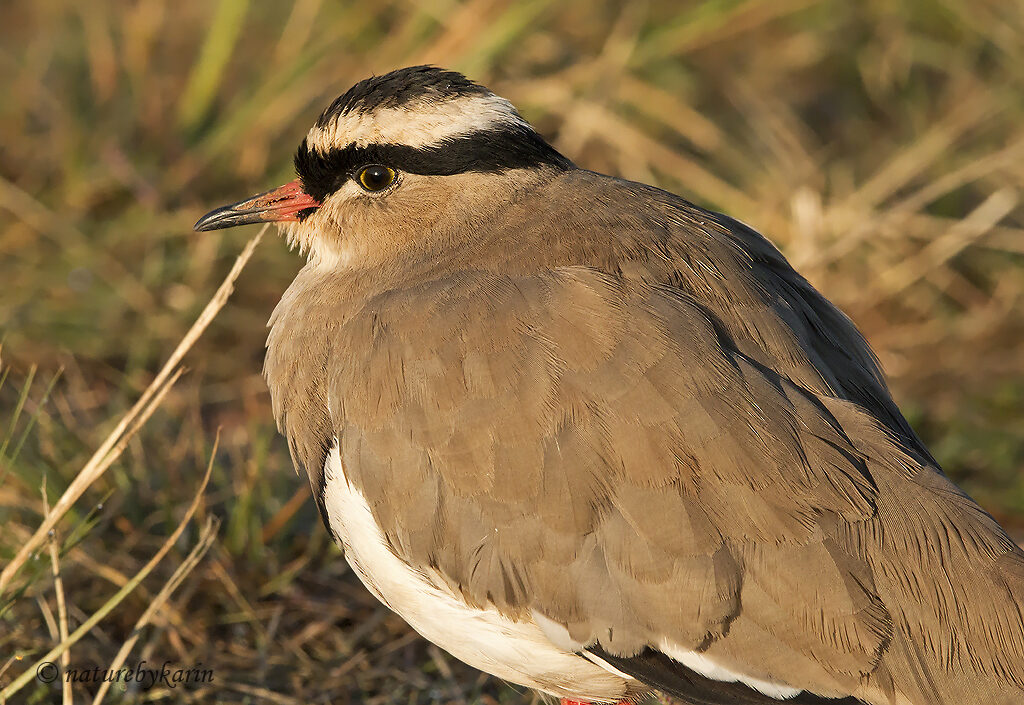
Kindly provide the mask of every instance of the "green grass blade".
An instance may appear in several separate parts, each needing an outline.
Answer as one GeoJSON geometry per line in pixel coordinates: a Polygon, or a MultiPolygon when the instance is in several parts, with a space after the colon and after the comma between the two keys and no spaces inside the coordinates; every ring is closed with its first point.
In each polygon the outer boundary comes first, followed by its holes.
{"type": "Polygon", "coordinates": [[[198,61],[194,65],[178,105],[178,124],[184,130],[191,131],[206,115],[222,82],[227,65],[240,35],[249,5],[249,0],[220,0],[210,24],[198,61]]]}

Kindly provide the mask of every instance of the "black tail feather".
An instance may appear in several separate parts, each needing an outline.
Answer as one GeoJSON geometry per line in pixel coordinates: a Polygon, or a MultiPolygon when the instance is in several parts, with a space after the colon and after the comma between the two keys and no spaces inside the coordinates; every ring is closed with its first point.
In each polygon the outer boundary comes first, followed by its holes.
{"type": "Polygon", "coordinates": [[[634,657],[623,657],[611,655],[598,646],[588,647],[587,651],[627,674],[654,688],[691,705],[866,705],[863,701],[850,697],[839,699],[826,698],[805,692],[784,700],[769,696],[738,682],[724,682],[705,677],[677,662],[660,652],[649,648],[634,657]]]}

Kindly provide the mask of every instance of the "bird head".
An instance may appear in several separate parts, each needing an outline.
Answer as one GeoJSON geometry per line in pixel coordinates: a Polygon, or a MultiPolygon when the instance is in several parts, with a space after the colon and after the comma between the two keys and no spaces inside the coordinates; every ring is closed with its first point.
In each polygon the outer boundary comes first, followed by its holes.
{"type": "Polygon", "coordinates": [[[308,254],[311,262],[329,266],[359,266],[414,248],[459,245],[458,239],[474,232],[471,224],[486,222],[500,205],[514,197],[517,191],[572,166],[520,116],[511,103],[458,73],[427,66],[417,66],[362,80],[328,106],[302,141],[294,157],[297,179],[280,187],[208,213],[196,223],[195,230],[203,231],[259,222],[278,222],[289,242],[308,254]]]}

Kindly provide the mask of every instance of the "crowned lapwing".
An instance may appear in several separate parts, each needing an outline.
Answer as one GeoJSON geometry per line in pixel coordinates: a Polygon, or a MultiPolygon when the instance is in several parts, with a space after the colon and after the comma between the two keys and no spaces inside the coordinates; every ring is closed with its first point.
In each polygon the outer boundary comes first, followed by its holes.
{"type": "Polygon", "coordinates": [[[657,689],[693,704],[1018,705],[1024,701],[1024,555],[998,524],[943,474],[891,398],[877,361],[852,322],[793,270],[777,249],[750,227],[656,188],[580,169],[546,142],[506,100],[452,71],[417,66],[359,82],[326,109],[297,149],[295,182],[202,217],[197,231],[271,220],[309,257],[272,315],[265,369],[277,420],[296,462],[307,474],[324,523],[367,588],[426,638],[480,670],[564,699],[600,703],[637,699],[657,689]]]}

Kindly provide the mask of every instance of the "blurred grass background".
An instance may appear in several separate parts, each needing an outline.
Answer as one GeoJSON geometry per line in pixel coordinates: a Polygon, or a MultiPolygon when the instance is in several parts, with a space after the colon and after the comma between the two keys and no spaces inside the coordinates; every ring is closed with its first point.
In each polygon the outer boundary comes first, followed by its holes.
{"type": "MultiPolygon", "coordinates": [[[[949,473],[1020,538],[1024,525],[1024,231],[1024,5],[1007,0],[710,0],[706,2],[501,1],[151,0],[4,0],[0,12],[0,566],[7,562],[42,520],[42,482],[51,505],[153,375],[213,292],[247,235],[239,231],[192,234],[190,225],[205,211],[291,179],[292,151],[324,105],[359,78],[424,61],[461,70],[507,97],[578,165],[656,184],[748,222],[777,242],[797,267],[859,323],[883,361],[898,401],[949,473]]],[[[235,297],[186,359],[191,369],[117,462],[58,527],[55,537],[72,630],[144,565],[181,518],[210,458],[216,427],[224,429],[200,515],[223,520],[213,547],[142,631],[127,663],[164,662],[214,669],[215,682],[199,688],[112,688],[107,702],[447,703],[528,701],[533,698],[469,670],[422,641],[362,589],[328,539],[275,431],[260,371],[267,316],[302,262],[269,238],[241,276],[235,297]]],[[[58,640],[50,562],[43,551],[0,598],[0,689],[58,640]]],[[[192,526],[150,576],[70,651],[72,665],[109,665],[139,616],[200,537],[192,526]]],[[[11,702],[53,703],[61,688],[34,681],[11,702]]],[[[97,692],[92,684],[74,688],[79,699],[97,692]]]]}

